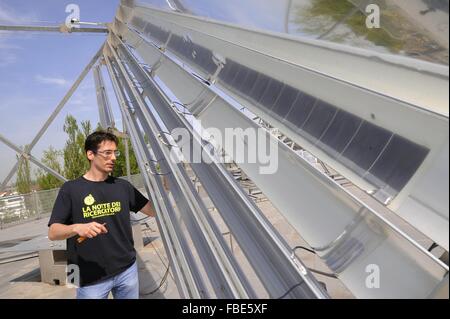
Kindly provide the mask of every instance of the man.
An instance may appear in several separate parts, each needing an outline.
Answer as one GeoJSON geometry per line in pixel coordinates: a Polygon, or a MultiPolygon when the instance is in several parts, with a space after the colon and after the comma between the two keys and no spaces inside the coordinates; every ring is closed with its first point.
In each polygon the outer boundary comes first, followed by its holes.
{"type": "Polygon", "coordinates": [[[138,273],[129,212],[136,212],[140,211],[149,216],[155,216],[155,212],[150,202],[136,189],[127,181],[113,177],[109,175],[113,170],[116,159],[120,154],[117,150],[118,141],[116,136],[110,133],[102,132],[95,132],[87,137],[85,144],[85,151],[90,164],[90,169],[81,177],[65,183],[61,188],[58,195],[48,224],[49,228],[48,236],[50,240],[67,240],[68,264],[77,265],[80,273],[80,286],[77,290],[77,299],[106,299],[111,291],[116,299],[137,299],[139,295],[138,273]]]}

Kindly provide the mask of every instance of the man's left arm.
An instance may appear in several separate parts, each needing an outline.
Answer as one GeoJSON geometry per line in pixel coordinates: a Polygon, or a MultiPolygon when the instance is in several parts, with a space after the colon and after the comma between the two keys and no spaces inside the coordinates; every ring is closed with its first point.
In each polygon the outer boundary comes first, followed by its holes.
{"type": "Polygon", "coordinates": [[[140,211],[145,214],[151,217],[155,217],[156,216],[156,212],[153,206],[151,201],[149,200],[147,203],[140,211]]]}
{"type": "MultiPolygon", "coordinates": [[[[150,217],[156,217],[156,211],[154,205],[153,205],[151,200],[149,200],[145,197],[134,187],[130,184],[129,184],[131,188],[130,187],[132,202],[131,200],[130,210],[136,212],[137,212],[136,208],[140,207],[139,203],[141,203],[141,206],[145,201],[146,203],[139,211],[150,217]]],[[[169,182],[166,176],[164,176],[163,179],[163,185],[164,189],[166,192],[170,192],[170,189],[169,182]]]]}

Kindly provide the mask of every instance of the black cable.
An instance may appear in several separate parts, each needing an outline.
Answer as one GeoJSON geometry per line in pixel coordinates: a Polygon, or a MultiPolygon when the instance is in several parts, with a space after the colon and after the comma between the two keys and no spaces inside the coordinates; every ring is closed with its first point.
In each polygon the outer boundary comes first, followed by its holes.
{"type": "MultiPolygon", "coordinates": [[[[310,271],[324,276],[336,279],[338,279],[338,277],[333,273],[329,273],[325,272],[312,268],[306,268],[310,271]]],[[[304,246],[296,246],[291,250],[294,252],[298,249],[302,249],[311,253],[316,254],[316,251],[313,249],[308,248],[304,246]]],[[[292,287],[295,288],[296,286],[292,287]]]]}
{"type": "MultiPolygon", "coordinates": [[[[318,274],[332,278],[338,279],[336,275],[332,273],[328,273],[317,270],[313,268],[308,268],[310,271],[318,274]]],[[[302,249],[311,253],[316,254],[316,251],[313,249],[308,248],[304,246],[296,246],[293,248],[293,252],[298,249],[302,249]]]]}
{"type": "Polygon", "coordinates": [[[205,79],[201,76],[193,72],[191,72],[191,74],[199,79],[205,84],[209,86],[212,84],[207,80],[205,79]]]}
{"type": "Polygon", "coordinates": [[[151,218],[151,216],[146,216],[146,217],[136,220],[133,219],[132,222],[139,222],[143,220],[145,220],[149,218],[151,218]]]}
{"type": "Polygon", "coordinates": [[[428,251],[430,252],[436,248],[440,246],[434,242],[433,243],[429,248],[428,251]]]}
{"type": "MultiPolygon", "coordinates": [[[[336,279],[339,278],[334,274],[326,273],[312,268],[308,268],[309,271],[317,273],[321,275],[322,275],[336,279]]],[[[282,299],[285,297],[297,287],[304,283],[302,282],[303,283],[298,283],[293,286],[286,292],[280,297],[276,298],[278,299],[282,299]]]]}
{"type": "Polygon", "coordinates": [[[312,249],[308,248],[304,246],[296,246],[292,249],[294,253],[296,251],[294,250],[301,249],[305,250],[314,254],[317,254],[315,253],[317,252],[312,249]]]}
{"type": "Polygon", "coordinates": [[[146,295],[150,295],[156,293],[162,286],[165,282],[167,280],[170,268],[170,264],[169,264],[163,277],[158,287],[152,291],[147,293],[145,293],[139,294],[144,296],[146,295]]]}
{"type": "Polygon", "coordinates": [[[309,271],[325,276],[332,278],[338,279],[338,278],[335,274],[331,273],[328,273],[317,270],[313,268],[308,268],[309,271]]]}
{"type": "MultiPolygon", "coordinates": [[[[144,296],[153,294],[157,292],[162,286],[166,281],[170,272],[169,273],[170,267],[170,262],[167,266],[165,273],[158,287],[150,292],[146,293],[139,294],[143,296],[144,296]]],[[[154,247],[152,243],[151,243],[153,247],[154,247]]],[[[148,236],[145,237],[148,238],[148,236]]],[[[162,262],[162,259],[161,260],[162,262]]]]}
{"type": "Polygon", "coordinates": [[[293,286],[285,293],[281,296],[275,299],[282,299],[288,295],[291,291],[302,284],[304,283],[297,283],[297,284],[293,286]]]}
{"type": "MultiPolygon", "coordinates": [[[[141,226],[145,225],[146,227],[140,230],[145,231],[147,231],[148,230],[154,233],[154,232],[158,232],[159,231],[155,230],[152,228],[150,226],[147,222],[143,223],[142,222],[141,226]]],[[[147,235],[146,237],[148,237],[147,235]]]]}

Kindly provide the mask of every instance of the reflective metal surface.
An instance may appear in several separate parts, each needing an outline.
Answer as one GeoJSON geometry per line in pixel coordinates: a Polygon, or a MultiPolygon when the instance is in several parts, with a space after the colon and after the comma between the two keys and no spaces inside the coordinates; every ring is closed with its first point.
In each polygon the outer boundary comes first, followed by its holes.
{"type": "MultiPolygon", "coordinates": [[[[448,268],[393,225],[334,183],[302,162],[297,162],[284,146],[280,146],[278,171],[268,178],[258,173],[257,165],[245,162],[239,165],[259,187],[351,291],[355,296],[365,298],[422,298],[431,294],[440,283],[448,268]],[[382,288],[375,291],[369,288],[365,280],[368,268],[374,265],[382,269],[385,277],[382,288]]],[[[202,121],[202,125],[224,131],[228,128],[256,128],[256,124],[242,114],[227,101],[225,94],[233,91],[231,87],[242,88],[248,82],[258,82],[258,72],[284,81],[295,68],[292,64],[287,66],[273,56],[261,58],[258,54],[268,48],[285,52],[289,46],[291,53],[305,51],[306,45],[299,50],[282,42],[287,40],[277,34],[248,30],[198,18],[139,7],[131,7],[122,11],[123,19],[115,22],[115,28],[125,43],[129,44],[151,69],[151,76],[164,83],[183,105],[202,121]],[[213,55],[226,56],[227,64],[218,74],[214,69],[213,55]],[[197,107],[197,103],[205,98],[204,88],[218,96],[205,106],[197,107]],[[250,47],[259,37],[264,37],[264,47],[250,47]],[[218,76],[214,85],[209,85],[213,73],[218,76]],[[229,84],[226,89],[222,82],[229,84]]],[[[284,106],[277,106],[276,98],[292,102],[294,96],[293,89],[263,77],[261,85],[253,85],[259,90],[257,103],[271,106],[270,111],[281,113],[285,112],[284,106]],[[275,94],[266,94],[270,85],[276,85],[275,94]]],[[[374,116],[365,117],[368,123],[376,122],[397,132],[400,121],[410,128],[411,123],[405,120],[405,115],[396,122],[395,127],[380,119],[379,114],[388,114],[391,118],[394,111],[404,110],[408,116],[422,114],[415,108],[405,108],[398,100],[392,99],[386,112],[381,112],[374,116]]],[[[328,79],[323,78],[314,86],[332,96],[324,102],[334,103],[348,86],[342,85],[339,90],[326,89],[328,79]]],[[[357,101],[358,105],[351,113],[357,114],[361,108],[384,103],[375,103],[376,94],[364,92],[369,99],[362,98],[357,101]]],[[[304,86],[312,82],[313,75],[300,79],[302,70],[298,68],[296,76],[290,83],[297,86],[304,86]]],[[[393,63],[385,63],[390,75],[397,75],[402,67],[393,63]]],[[[313,133],[316,127],[325,126],[319,121],[315,126],[308,122],[315,118],[312,114],[303,124],[313,133]]],[[[381,62],[372,68],[362,68],[369,79],[373,71],[380,71],[381,62]]],[[[358,88],[349,95],[354,103],[360,95],[358,88]]],[[[321,55],[321,67],[327,62],[342,60],[336,58],[326,59],[321,55]]],[[[357,54],[348,54],[353,60],[347,65],[354,69],[357,54]]],[[[366,62],[374,62],[373,55],[365,55],[366,62]]],[[[419,141],[422,137],[409,133],[413,141],[419,141]]],[[[229,154],[237,154],[225,145],[224,150],[229,154]]],[[[430,64],[417,61],[411,61],[422,66],[430,64]]],[[[326,104],[320,104],[320,109],[330,109],[326,104]]],[[[255,144],[247,144],[248,148],[254,150],[255,144]]],[[[329,117],[337,117],[337,112],[333,111],[329,117]]],[[[174,6],[173,11],[182,11],[174,6]]],[[[436,118],[431,112],[428,117],[436,118]]],[[[418,81],[423,87],[425,81],[418,81]]],[[[248,87],[245,92],[253,91],[248,87]]]]}
{"type": "Polygon", "coordinates": [[[304,38],[310,38],[323,40],[384,53],[406,56],[435,63],[449,65],[449,0],[286,0],[230,0],[226,1],[212,0],[142,0],[136,2],[168,10],[182,12],[248,27],[289,34],[304,38]],[[380,28],[369,29],[366,25],[367,16],[373,13],[369,4],[377,5],[380,11],[380,28]]]}

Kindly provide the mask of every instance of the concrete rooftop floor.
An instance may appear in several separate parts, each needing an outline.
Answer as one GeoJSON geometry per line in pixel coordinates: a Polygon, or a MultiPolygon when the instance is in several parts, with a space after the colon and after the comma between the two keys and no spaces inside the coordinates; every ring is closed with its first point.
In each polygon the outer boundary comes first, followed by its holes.
{"type": "MultiPolygon", "coordinates": [[[[76,294],[75,288],[51,285],[41,282],[38,258],[33,258],[30,252],[1,252],[6,248],[37,236],[46,236],[48,217],[0,230],[0,298],[43,298],[70,299],[75,298],[76,294]],[[8,262],[16,257],[29,259],[8,263],[8,262]]],[[[144,240],[144,247],[138,250],[138,259],[141,299],[180,298],[173,276],[171,272],[166,276],[168,261],[155,219],[150,218],[142,222],[142,233],[144,240]]],[[[244,179],[240,183],[246,191],[256,190],[255,201],[260,209],[283,237],[290,247],[301,246],[309,247],[297,231],[291,226],[277,209],[257,190],[252,182],[244,179]]],[[[205,192],[200,185],[199,193],[218,225],[236,258],[254,286],[259,298],[264,298],[268,297],[261,283],[251,268],[235,240],[227,235],[228,229],[214,209],[205,192]]],[[[428,247],[433,242],[368,195],[355,187],[351,186],[347,189],[377,210],[383,216],[409,235],[424,247],[428,247]]],[[[316,278],[325,285],[331,297],[337,299],[343,299],[354,298],[351,292],[337,279],[315,274],[316,278]]],[[[303,250],[297,250],[296,254],[306,267],[329,273],[331,272],[322,260],[316,255],[303,250]]],[[[443,254],[438,248],[433,252],[437,255],[443,254]]],[[[136,217],[140,219],[146,216],[140,213],[136,217]]]]}

